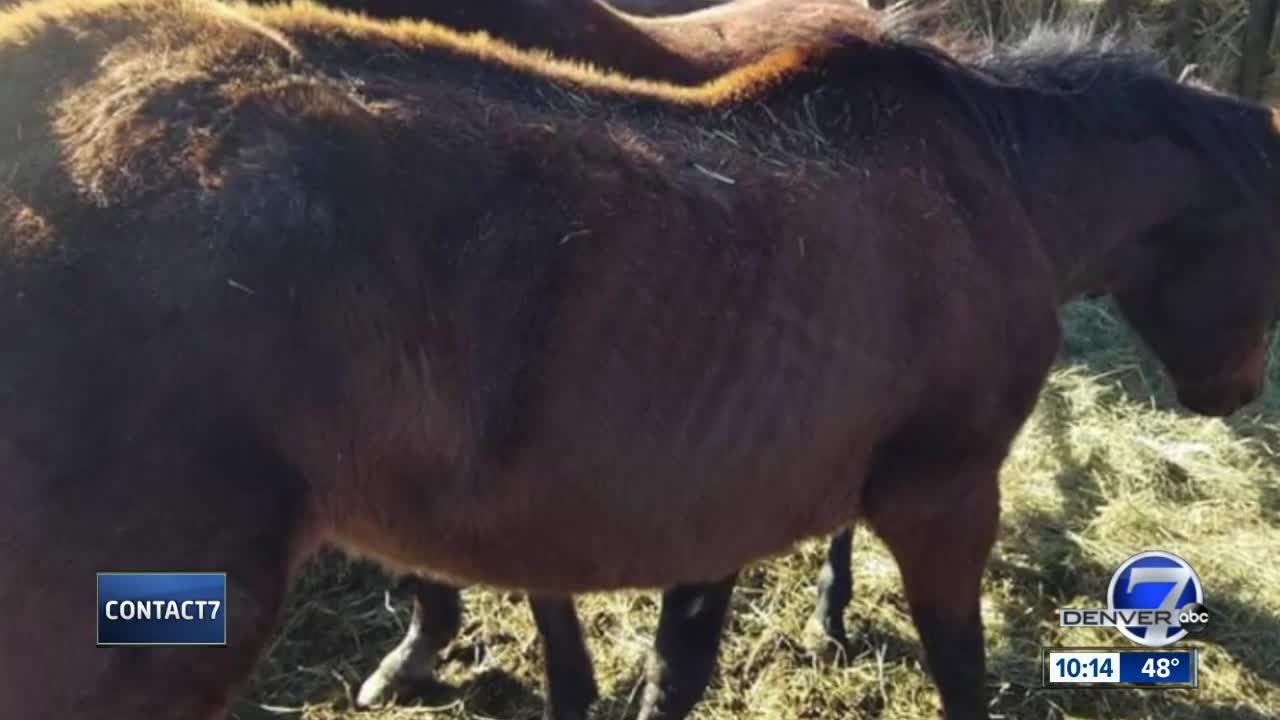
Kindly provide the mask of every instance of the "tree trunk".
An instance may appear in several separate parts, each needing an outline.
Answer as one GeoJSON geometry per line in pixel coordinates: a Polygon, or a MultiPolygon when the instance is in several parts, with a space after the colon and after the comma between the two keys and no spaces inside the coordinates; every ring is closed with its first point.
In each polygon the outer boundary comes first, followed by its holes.
{"type": "Polygon", "coordinates": [[[1261,98],[1263,79],[1270,65],[1269,54],[1279,0],[1250,0],[1249,15],[1244,35],[1238,83],[1238,91],[1241,96],[1255,100],[1261,98]]]}

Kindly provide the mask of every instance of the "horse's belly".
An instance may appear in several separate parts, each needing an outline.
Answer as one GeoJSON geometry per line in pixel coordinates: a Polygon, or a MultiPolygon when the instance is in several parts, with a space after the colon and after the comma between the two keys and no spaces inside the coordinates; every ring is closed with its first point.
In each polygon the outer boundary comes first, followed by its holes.
{"type": "Polygon", "coordinates": [[[810,469],[803,475],[761,472],[759,468],[698,477],[653,467],[652,474],[635,472],[644,464],[633,464],[608,476],[531,471],[500,480],[498,493],[478,495],[473,503],[461,508],[435,537],[420,536],[405,563],[456,581],[553,592],[583,592],[658,587],[719,579],[756,559],[786,551],[799,540],[838,529],[856,516],[861,477],[842,468],[810,469]]]}

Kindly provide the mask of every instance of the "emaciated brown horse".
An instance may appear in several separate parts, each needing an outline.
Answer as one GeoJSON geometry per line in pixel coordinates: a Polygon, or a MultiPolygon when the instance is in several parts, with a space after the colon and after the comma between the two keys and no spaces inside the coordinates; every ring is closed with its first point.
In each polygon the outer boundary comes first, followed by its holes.
{"type": "Polygon", "coordinates": [[[883,27],[868,27],[828,45],[778,54],[697,89],[610,77],[421,24],[383,25],[304,6],[255,10],[192,0],[66,0],[26,5],[0,16],[0,219],[0,409],[0,613],[11,628],[0,654],[0,716],[86,718],[194,718],[217,714],[271,632],[290,574],[325,539],[412,571],[555,594],[705,582],[862,516],[891,548],[948,718],[986,718],[979,583],[997,524],[996,473],[1042,382],[1057,345],[1056,303],[1083,291],[1108,291],[1170,372],[1190,409],[1230,413],[1261,389],[1263,332],[1277,301],[1280,249],[1273,229],[1280,141],[1271,111],[1172,82],[1127,53],[1032,43],[1018,53],[965,64],[883,27]],[[226,570],[230,643],[224,650],[91,650],[84,579],[102,568],[226,570]]]}
{"type": "MultiPolygon", "coordinates": [[[[632,17],[596,0],[477,0],[331,0],[323,4],[390,19],[408,17],[436,22],[460,30],[486,32],[518,45],[545,50],[629,75],[681,83],[704,81],[786,47],[809,46],[877,21],[878,13],[850,0],[738,0],[709,11],[652,19],[632,17]]],[[[711,673],[733,582],[726,580],[709,587],[676,587],[664,595],[658,642],[650,662],[650,690],[664,686],[665,717],[677,717],[700,696],[711,673]],[[679,683],[668,677],[672,665],[691,666],[663,656],[663,652],[696,647],[700,662],[679,683]]],[[[425,577],[405,577],[399,585],[412,597],[412,616],[406,635],[362,684],[356,698],[358,706],[369,706],[408,695],[431,678],[438,653],[460,629],[462,605],[458,590],[425,577]]],[[[571,599],[532,595],[529,601],[542,636],[547,667],[547,717],[577,718],[596,695],[591,665],[571,599]]],[[[850,562],[852,535],[847,530],[834,538],[821,577],[814,625],[841,646],[847,645],[843,614],[852,596],[850,562]]],[[[642,719],[656,702],[650,692],[642,702],[642,719]]]]}

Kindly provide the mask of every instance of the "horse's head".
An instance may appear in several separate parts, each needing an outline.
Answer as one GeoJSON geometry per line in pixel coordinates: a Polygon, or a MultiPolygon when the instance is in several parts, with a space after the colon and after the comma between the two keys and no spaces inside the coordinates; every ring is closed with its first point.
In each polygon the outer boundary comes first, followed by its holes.
{"type": "MultiPolygon", "coordinates": [[[[1162,363],[1175,384],[1179,401],[1192,412],[1225,417],[1261,394],[1266,373],[1267,335],[1280,301],[1280,152],[1280,112],[1242,103],[1233,106],[1233,137],[1249,141],[1231,148],[1224,146],[1222,155],[1238,156],[1239,183],[1221,182],[1222,175],[1204,172],[1205,183],[1192,211],[1181,211],[1136,244],[1125,282],[1111,290],[1125,318],[1162,363]]],[[[1223,159],[1201,155],[1201,163],[1223,159]]]]}
{"type": "Polygon", "coordinates": [[[1205,415],[1228,415],[1261,394],[1265,374],[1266,334],[1280,297],[1280,121],[1273,110],[1216,92],[1184,76],[1182,83],[1169,78],[1152,52],[1077,30],[1033,32],[1025,41],[969,62],[982,73],[965,88],[980,88],[970,103],[990,135],[1008,135],[1008,164],[1028,183],[1043,235],[1064,259],[1066,293],[1103,291],[1115,298],[1128,323],[1158,358],[1174,382],[1182,405],[1205,415]],[[1100,184],[1089,183],[1099,169],[1106,175],[1100,184]],[[1064,212],[1095,213],[1085,218],[1064,216],[1064,212]]]}
{"type": "MultiPolygon", "coordinates": [[[[1112,293],[1128,323],[1160,360],[1176,386],[1179,402],[1196,413],[1225,417],[1256,398],[1263,390],[1266,358],[1266,334],[1280,297],[1280,232],[1269,212],[1255,204],[1236,202],[1233,207],[1183,218],[1160,228],[1140,243],[1140,261],[1132,265],[1127,280],[1112,293]]],[[[1269,203],[1280,203],[1270,192],[1265,199],[1269,203]]]]}

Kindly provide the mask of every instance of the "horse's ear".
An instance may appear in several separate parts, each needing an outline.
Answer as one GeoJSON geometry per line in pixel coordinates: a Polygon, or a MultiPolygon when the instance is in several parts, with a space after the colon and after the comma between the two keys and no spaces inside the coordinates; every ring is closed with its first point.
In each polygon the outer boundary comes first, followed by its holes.
{"type": "Polygon", "coordinates": [[[1272,108],[1272,124],[1274,131],[1278,134],[1280,134],[1280,108],[1272,108]]]}

